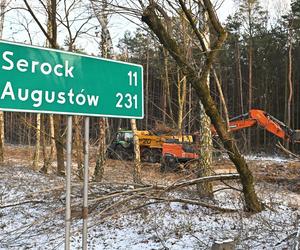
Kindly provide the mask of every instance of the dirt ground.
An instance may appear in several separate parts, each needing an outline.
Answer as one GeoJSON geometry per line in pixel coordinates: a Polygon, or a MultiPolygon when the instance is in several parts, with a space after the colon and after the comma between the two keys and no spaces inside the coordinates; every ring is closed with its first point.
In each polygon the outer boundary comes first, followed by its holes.
{"type": "MultiPolygon", "coordinates": [[[[276,184],[293,192],[300,193],[300,161],[293,159],[283,159],[285,158],[275,157],[246,157],[249,166],[257,182],[264,182],[276,184]]],[[[142,179],[145,183],[160,184],[169,184],[181,180],[190,179],[195,177],[190,170],[184,169],[178,172],[166,172],[162,173],[160,170],[160,164],[142,163],[142,179]]],[[[115,183],[132,182],[132,176],[133,162],[129,161],[121,161],[108,159],[104,175],[104,181],[115,183]]],[[[33,148],[24,146],[7,145],[5,148],[5,152],[4,156],[7,164],[12,166],[17,164],[31,166],[33,155],[33,148]]],[[[236,170],[232,162],[225,157],[214,158],[212,169],[214,173],[236,173],[236,170]]],[[[92,180],[93,171],[95,164],[95,149],[92,147],[90,158],[90,175],[92,180]]],[[[73,178],[76,178],[76,171],[77,167],[75,161],[75,156],[73,156],[73,167],[74,173],[73,178]]],[[[55,172],[55,162],[53,162],[51,166],[50,173],[55,172]]]]}

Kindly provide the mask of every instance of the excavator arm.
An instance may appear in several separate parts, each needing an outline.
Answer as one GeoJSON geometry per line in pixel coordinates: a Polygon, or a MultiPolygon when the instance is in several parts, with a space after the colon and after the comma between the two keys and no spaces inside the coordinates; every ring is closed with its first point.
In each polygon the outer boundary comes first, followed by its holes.
{"type": "Polygon", "coordinates": [[[285,125],[285,124],[274,117],[270,115],[264,111],[256,109],[251,109],[248,113],[235,117],[230,120],[229,127],[230,131],[234,131],[254,126],[259,126],[265,129],[269,132],[282,139],[287,140],[293,143],[300,143],[300,130],[294,130],[285,125]]]}
{"type": "MultiPolygon", "coordinates": [[[[229,130],[234,131],[255,126],[261,127],[278,137],[293,143],[300,143],[300,130],[294,130],[290,128],[276,118],[261,110],[251,109],[248,113],[238,116],[230,120],[229,125],[229,130]]],[[[171,169],[173,170],[178,169],[178,162],[185,162],[192,159],[199,158],[198,154],[191,152],[186,151],[183,144],[178,141],[176,145],[173,141],[173,143],[164,143],[162,149],[163,160],[161,166],[161,170],[164,171],[167,169],[171,169]]],[[[212,125],[211,129],[212,135],[216,135],[216,130],[212,125]]],[[[199,137],[199,132],[193,134],[199,137]]]]}

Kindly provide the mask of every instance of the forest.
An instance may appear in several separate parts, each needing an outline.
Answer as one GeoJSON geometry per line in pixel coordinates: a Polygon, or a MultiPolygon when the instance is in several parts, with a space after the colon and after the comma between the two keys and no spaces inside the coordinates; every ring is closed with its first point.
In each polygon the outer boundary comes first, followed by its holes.
{"type": "MultiPolygon", "coordinates": [[[[245,249],[300,249],[299,205],[300,142],[300,0],[274,1],[269,5],[259,0],[212,1],[208,0],[83,0],[1,0],[0,19],[0,36],[1,40],[142,65],[143,72],[144,119],[89,117],[89,138],[87,143],[85,135],[86,117],[77,115],[70,117],[58,114],[0,111],[0,217],[4,217],[0,225],[0,249],[41,249],[63,249],[64,226],[72,220],[71,241],[65,241],[65,249],[81,248],[102,249],[245,249]],[[184,137],[193,139],[193,155],[170,160],[164,150],[173,139],[184,148],[184,137]],[[69,197],[64,193],[68,180],[68,137],[71,132],[72,189],[69,197]],[[84,198],[84,178],[87,152],[89,152],[89,204],[80,205],[84,198]],[[120,151],[116,141],[121,137],[119,132],[132,133],[130,150],[120,151]],[[90,224],[91,233],[80,235],[81,220],[90,224]],[[142,143],[152,136],[158,144],[152,149],[142,143]],[[259,123],[250,116],[261,113],[267,120],[259,123]],[[69,132],[68,119],[73,120],[73,127],[69,132]],[[72,202],[69,216],[67,205],[69,198],[72,202]],[[114,29],[118,22],[124,23],[121,29],[114,29]],[[225,7],[231,4],[235,7],[230,11],[225,7]],[[220,21],[223,12],[229,13],[220,21]],[[173,163],[171,170],[164,166],[173,163]],[[13,232],[18,233],[12,237],[7,237],[13,232]]],[[[0,110],[4,92],[11,86],[1,82],[0,110]]],[[[73,77],[72,67],[66,66],[66,76],[73,77]]],[[[10,63],[8,56],[3,54],[1,63],[10,63]]],[[[125,138],[122,146],[129,141],[125,138]]]]}
{"type": "MultiPolygon", "coordinates": [[[[217,80],[221,85],[228,112],[230,118],[246,113],[251,109],[262,109],[284,123],[289,127],[296,129],[300,128],[299,113],[299,71],[297,66],[299,62],[299,13],[296,1],[289,12],[275,20],[271,18],[269,12],[261,7],[258,1],[251,5],[247,5],[247,1],[241,2],[235,12],[228,16],[224,23],[229,35],[214,65],[214,72],[211,78],[211,92],[222,113],[222,102],[216,84],[217,80]]],[[[182,76],[175,62],[154,37],[152,33],[141,27],[124,33],[124,37],[120,38],[116,46],[114,58],[140,64],[144,67],[145,118],[137,122],[139,130],[152,130],[157,125],[155,121],[160,121],[167,126],[182,131],[182,133],[189,134],[198,130],[198,118],[199,109],[195,92],[188,83],[182,81],[182,76]]],[[[36,119],[34,114],[17,114],[5,112],[5,139],[8,143],[27,144],[31,145],[35,143],[35,128],[36,119]]],[[[240,145],[247,153],[254,152],[274,153],[273,145],[276,138],[262,129],[251,129],[252,134],[246,148],[245,131],[241,132],[241,140],[240,145]]],[[[179,17],[175,20],[177,40],[193,55],[194,60],[201,62],[201,54],[197,54],[197,48],[193,49],[191,38],[188,34],[188,23],[184,23],[179,17]]],[[[119,121],[110,121],[111,135],[120,128],[125,129],[130,128],[130,122],[125,120],[119,121]]],[[[92,137],[97,140],[98,123],[97,119],[92,119],[92,137]]],[[[79,46],[74,42],[73,47],[84,53],[84,49],[79,46]]],[[[93,54],[101,54],[101,42],[97,51],[93,54]]],[[[64,47],[70,46],[66,37],[64,47]]],[[[107,7],[109,12],[111,7],[107,7]]]]}
{"type": "MultiPolygon", "coordinates": [[[[225,100],[230,118],[246,113],[251,109],[262,109],[282,121],[288,126],[296,129],[300,127],[299,120],[299,71],[297,66],[299,57],[299,43],[297,21],[299,15],[296,3],[289,14],[274,22],[268,17],[268,12],[263,10],[258,3],[252,6],[241,3],[237,12],[227,18],[225,26],[229,32],[228,38],[224,45],[214,66],[215,73],[222,86],[225,100]]],[[[148,101],[146,108],[147,113],[144,121],[139,122],[139,128],[152,129],[157,120],[162,121],[172,127],[181,128],[186,134],[198,129],[197,118],[198,108],[194,93],[190,86],[181,86],[178,70],[172,59],[166,57],[162,48],[155,43],[141,28],[136,31],[125,33],[124,38],[120,40],[118,46],[122,51],[126,51],[131,61],[143,64],[145,69],[149,70],[148,101]],[[185,104],[181,105],[182,90],[186,92],[184,98],[185,104]],[[170,88],[166,90],[166,81],[170,83],[170,88]],[[183,114],[179,113],[182,108],[183,114]]],[[[247,152],[273,152],[274,137],[269,135],[265,130],[253,129],[250,143],[251,147],[247,148],[247,152]]],[[[210,85],[212,94],[222,110],[221,103],[216,84],[216,80],[213,74],[210,85]]],[[[185,34],[182,21],[177,27],[178,39],[184,44],[188,38],[181,37],[185,34]]],[[[194,59],[201,61],[201,54],[194,59]]]]}

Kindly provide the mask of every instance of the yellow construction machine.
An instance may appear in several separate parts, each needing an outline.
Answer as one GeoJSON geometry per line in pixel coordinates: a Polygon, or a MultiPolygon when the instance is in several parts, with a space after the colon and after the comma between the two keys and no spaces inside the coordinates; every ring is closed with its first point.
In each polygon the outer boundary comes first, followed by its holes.
{"type": "MultiPolygon", "coordinates": [[[[162,145],[167,139],[168,141],[172,140],[180,142],[184,141],[187,142],[193,142],[193,139],[191,135],[172,135],[162,134],[160,135],[151,133],[150,131],[144,130],[138,130],[137,134],[139,141],[140,146],[141,160],[147,162],[155,163],[160,161],[162,154],[162,145]]],[[[110,145],[108,149],[108,157],[116,159],[128,160],[133,159],[134,152],[133,139],[133,132],[130,130],[121,130],[117,132],[115,137],[113,141],[110,145]]]]}

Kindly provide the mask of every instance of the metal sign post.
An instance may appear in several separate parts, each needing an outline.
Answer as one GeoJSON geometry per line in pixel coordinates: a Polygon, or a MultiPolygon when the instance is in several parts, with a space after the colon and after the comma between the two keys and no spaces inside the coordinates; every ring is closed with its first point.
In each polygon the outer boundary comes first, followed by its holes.
{"type": "Polygon", "coordinates": [[[72,162],[72,116],[68,116],[67,119],[67,148],[66,157],[67,155],[66,170],[66,204],[65,221],[66,225],[65,230],[65,249],[68,250],[70,249],[70,245],[71,227],[71,182],[72,162]]]}
{"type": "Polygon", "coordinates": [[[87,250],[87,235],[88,209],[88,191],[89,171],[89,117],[85,117],[84,137],[84,175],[83,196],[83,209],[82,213],[83,221],[82,244],[82,248],[83,250],[87,250]]]}

